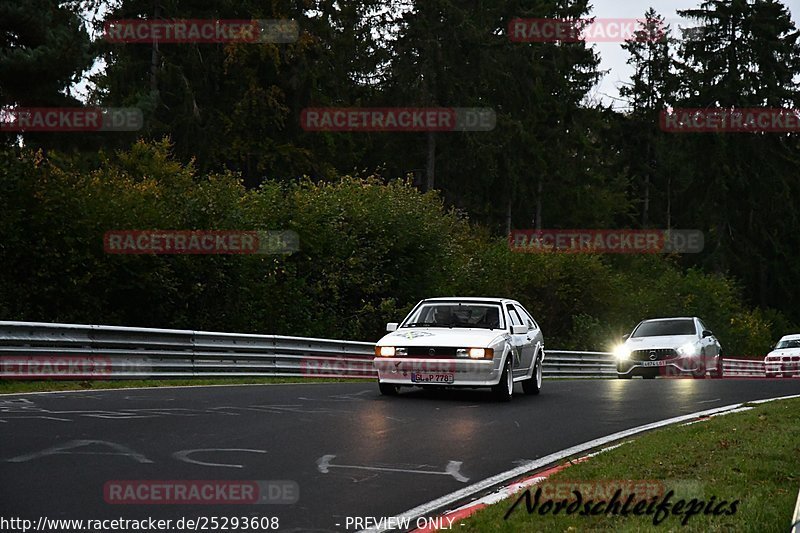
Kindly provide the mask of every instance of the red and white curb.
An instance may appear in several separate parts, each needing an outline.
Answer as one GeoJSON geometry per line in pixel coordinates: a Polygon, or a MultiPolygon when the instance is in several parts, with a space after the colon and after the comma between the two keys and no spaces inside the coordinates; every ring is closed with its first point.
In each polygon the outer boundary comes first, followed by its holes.
{"type": "Polygon", "coordinates": [[[681,424],[682,426],[686,426],[709,420],[714,417],[722,416],[735,413],[744,412],[753,409],[753,407],[744,406],[724,412],[701,417],[697,419],[681,424]]]}
{"type": "MultiPolygon", "coordinates": [[[[481,498],[457,508],[442,515],[443,518],[447,518],[449,523],[455,523],[472,515],[484,508],[509,498],[525,488],[538,484],[544,481],[550,476],[565,469],[574,464],[578,464],[606,451],[617,448],[625,443],[621,443],[600,450],[554,467],[549,468],[534,475],[515,482],[481,498]]],[[[435,525],[416,529],[410,533],[429,533],[440,530],[435,525]]],[[[432,523],[445,523],[440,520],[432,523]]]]}
{"type": "MultiPolygon", "coordinates": [[[[651,430],[686,422],[696,421],[736,410],[747,409],[749,404],[757,404],[780,400],[800,398],[800,395],[786,396],[739,403],[680,416],[639,426],[580,444],[523,464],[518,467],[495,475],[409,510],[386,521],[397,524],[408,518],[412,522],[418,518],[431,515],[482,492],[530,473],[562,461],[569,458],[651,430]]],[[[529,485],[535,483],[535,479],[542,476],[542,472],[535,476],[516,482],[497,492],[490,495],[503,494],[510,497],[509,488],[527,480],[529,485]]],[[[359,533],[384,533],[392,529],[385,527],[362,529],[359,533]]],[[[454,512],[466,512],[460,507],[452,511],[445,512],[443,516],[454,518],[454,512]]],[[[483,499],[467,504],[469,510],[475,504],[486,506],[483,499]]],[[[611,448],[606,446],[605,450],[581,457],[583,460],[611,448]]],[[[479,510],[473,509],[467,516],[479,510]]],[[[554,473],[551,468],[549,475],[554,473]]]]}

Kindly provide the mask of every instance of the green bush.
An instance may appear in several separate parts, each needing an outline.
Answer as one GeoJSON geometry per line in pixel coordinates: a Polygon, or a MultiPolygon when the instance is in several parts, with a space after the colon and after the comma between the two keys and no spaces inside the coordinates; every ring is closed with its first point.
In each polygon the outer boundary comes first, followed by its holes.
{"type": "Polygon", "coordinates": [[[6,153],[0,162],[0,260],[4,266],[0,284],[0,316],[5,319],[204,329],[370,340],[380,337],[386,322],[400,320],[420,298],[436,296],[506,296],[520,300],[541,323],[549,348],[607,350],[644,317],[699,315],[717,334],[727,355],[762,355],[778,337],[793,328],[779,312],[748,308],[735,281],[719,275],[681,269],[673,258],[661,256],[604,257],[600,255],[524,254],[511,252],[505,239],[493,238],[486,229],[470,223],[466,215],[446,208],[437,193],[421,193],[407,182],[348,176],[327,183],[267,181],[257,190],[247,190],[233,174],[198,175],[192,165],[184,166],[172,159],[168,141],[138,144],[123,153],[98,154],[92,169],[87,162],[50,155],[6,153]],[[290,255],[213,256],[209,255],[108,255],[103,250],[103,232],[122,229],[199,229],[294,230],[300,237],[300,250],[290,255]]]}

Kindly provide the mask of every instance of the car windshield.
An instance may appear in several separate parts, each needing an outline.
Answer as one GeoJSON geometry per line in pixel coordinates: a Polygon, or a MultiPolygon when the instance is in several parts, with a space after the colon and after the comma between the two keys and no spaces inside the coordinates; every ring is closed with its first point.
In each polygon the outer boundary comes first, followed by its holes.
{"type": "Polygon", "coordinates": [[[640,323],[633,333],[632,338],[661,336],[682,335],[694,335],[696,332],[692,319],[677,319],[675,320],[669,320],[647,321],[640,323]]]}
{"type": "Polygon", "coordinates": [[[499,305],[492,304],[460,303],[446,302],[448,303],[427,303],[420,306],[404,323],[402,327],[425,327],[474,328],[499,329],[503,327],[499,305]]]}
{"type": "Polygon", "coordinates": [[[800,339],[787,339],[777,342],[776,349],[800,348],[800,339]]]}

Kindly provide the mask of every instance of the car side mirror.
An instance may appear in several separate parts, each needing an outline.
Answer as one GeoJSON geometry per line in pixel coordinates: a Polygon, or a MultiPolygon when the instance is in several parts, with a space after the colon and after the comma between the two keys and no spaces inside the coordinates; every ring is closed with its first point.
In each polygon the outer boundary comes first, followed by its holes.
{"type": "Polygon", "coordinates": [[[703,330],[702,335],[703,338],[709,337],[713,336],[713,335],[712,331],[708,330],[703,330]]]}
{"type": "Polygon", "coordinates": [[[622,338],[623,341],[627,340],[630,336],[630,335],[631,334],[627,333],[623,335],[622,338]]]}
{"type": "Polygon", "coordinates": [[[386,331],[389,332],[393,332],[397,330],[399,325],[398,323],[387,323],[386,327],[386,331]]]}
{"type": "Polygon", "coordinates": [[[515,335],[526,334],[528,331],[528,327],[524,325],[512,325],[511,329],[511,333],[515,335]]]}

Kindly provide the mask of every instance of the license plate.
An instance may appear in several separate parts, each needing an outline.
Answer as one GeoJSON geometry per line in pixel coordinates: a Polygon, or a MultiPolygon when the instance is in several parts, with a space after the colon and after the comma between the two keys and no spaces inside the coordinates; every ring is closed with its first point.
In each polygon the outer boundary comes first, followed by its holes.
{"type": "Polygon", "coordinates": [[[648,367],[652,367],[665,366],[669,363],[666,361],[660,360],[658,361],[646,361],[640,362],[641,366],[648,367]]]}
{"type": "Polygon", "coordinates": [[[415,383],[454,383],[454,373],[411,373],[411,381],[415,383]]]}

